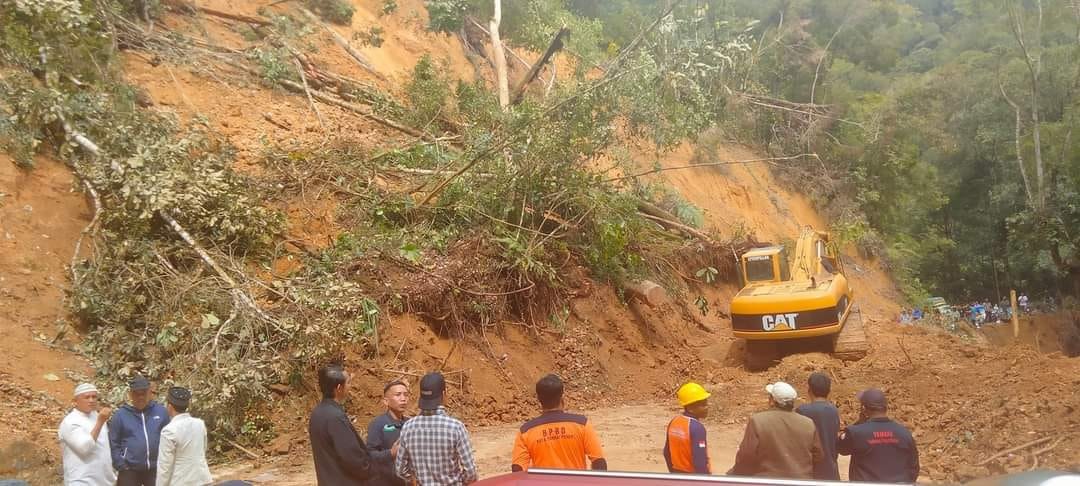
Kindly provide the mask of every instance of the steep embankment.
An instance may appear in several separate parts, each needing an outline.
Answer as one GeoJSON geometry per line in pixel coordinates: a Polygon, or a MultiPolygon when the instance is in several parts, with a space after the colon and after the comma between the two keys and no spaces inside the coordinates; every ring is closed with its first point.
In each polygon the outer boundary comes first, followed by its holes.
{"type": "Polygon", "coordinates": [[[73,177],[64,165],[44,157],[35,160],[35,169],[28,171],[19,169],[9,157],[0,153],[0,336],[0,430],[6,431],[0,439],[0,477],[17,476],[21,468],[55,464],[59,456],[52,429],[59,423],[75,382],[92,374],[89,365],[70,349],[79,340],[63,305],[69,283],[67,267],[80,234],[93,213],[81,195],[73,191],[73,177]]]}

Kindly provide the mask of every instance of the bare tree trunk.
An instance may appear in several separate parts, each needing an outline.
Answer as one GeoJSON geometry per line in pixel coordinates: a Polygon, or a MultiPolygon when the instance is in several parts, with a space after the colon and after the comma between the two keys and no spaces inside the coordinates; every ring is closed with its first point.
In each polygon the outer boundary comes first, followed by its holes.
{"type": "Polygon", "coordinates": [[[508,106],[510,102],[509,95],[506,60],[502,42],[500,38],[499,29],[501,21],[501,0],[494,0],[494,13],[489,25],[489,31],[491,39],[496,75],[496,80],[500,107],[505,110],[508,106]]]}
{"type": "Polygon", "coordinates": [[[1027,197],[1029,207],[1035,208],[1035,202],[1027,174],[1022,155],[1021,136],[1022,117],[1020,108],[1007,94],[1000,80],[999,81],[999,89],[1002,95],[1009,105],[1013,108],[1015,115],[1015,134],[1014,138],[1017,161],[1027,197]]]}
{"type": "Polygon", "coordinates": [[[1021,50],[1026,65],[1028,69],[1031,98],[1031,119],[1033,123],[1033,138],[1035,161],[1034,201],[1036,211],[1041,211],[1045,208],[1046,194],[1044,179],[1044,167],[1041,148],[1041,135],[1039,111],[1039,80],[1041,73],[1041,36],[1043,20],[1042,0],[1037,0],[1038,19],[1036,26],[1034,50],[1029,49],[1025,36],[1022,14],[1020,10],[1024,7],[1010,4],[1009,11],[1012,32],[1021,50]]]}

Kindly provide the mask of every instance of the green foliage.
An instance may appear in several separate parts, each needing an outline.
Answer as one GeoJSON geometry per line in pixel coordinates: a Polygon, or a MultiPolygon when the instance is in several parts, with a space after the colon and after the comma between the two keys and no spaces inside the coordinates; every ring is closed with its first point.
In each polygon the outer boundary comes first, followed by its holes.
{"type": "Polygon", "coordinates": [[[371,27],[365,31],[358,31],[354,33],[353,38],[354,40],[358,40],[365,45],[378,48],[381,47],[384,41],[383,37],[384,31],[382,27],[377,25],[371,27]]]}
{"type": "Polygon", "coordinates": [[[305,5],[320,17],[325,20],[340,25],[350,25],[355,8],[349,0],[305,0],[305,5]]]}
{"type": "Polygon", "coordinates": [[[111,52],[110,39],[100,19],[93,10],[97,6],[95,2],[81,2],[77,0],[13,0],[0,3],[0,25],[4,26],[0,31],[0,63],[25,70],[39,73],[48,72],[54,81],[65,75],[88,82],[98,79],[102,73],[97,68],[106,64],[111,52]]]}
{"type": "Polygon", "coordinates": [[[697,307],[702,316],[707,316],[709,312],[709,303],[707,299],[703,296],[697,296],[694,302],[695,307],[697,307]]]}
{"type": "Polygon", "coordinates": [[[290,54],[285,47],[260,46],[254,48],[249,51],[248,56],[259,66],[262,78],[269,84],[275,86],[282,80],[286,80],[299,81],[299,75],[296,71],[295,65],[290,62],[290,54]]]}
{"type": "Polygon", "coordinates": [[[384,0],[382,6],[380,10],[380,15],[390,15],[397,11],[398,5],[396,0],[384,0]]]}
{"type": "Polygon", "coordinates": [[[419,247],[414,243],[404,243],[398,250],[400,256],[406,260],[414,264],[419,264],[423,256],[423,255],[419,247]]]}
{"type": "Polygon", "coordinates": [[[504,263],[504,268],[528,281],[537,281],[550,285],[556,284],[558,279],[555,269],[549,262],[550,258],[546,255],[544,246],[533,244],[520,233],[515,233],[495,238],[495,241],[501,245],[503,252],[501,256],[504,263]]]}
{"type": "Polygon", "coordinates": [[[429,20],[428,29],[435,32],[447,32],[451,33],[456,32],[462,28],[465,14],[469,7],[469,0],[425,0],[425,5],[429,15],[429,20]]]}
{"type": "Polygon", "coordinates": [[[695,276],[700,279],[704,280],[705,282],[710,284],[716,281],[719,272],[716,268],[712,267],[704,267],[695,272],[695,276]]]}
{"type": "Polygon", "coordinates": [[[424,127],[432,123],[443,111],[447,104],[451,91],[448,81],[442,76],[429,55],[424,54],[414,67],[412,77],[405,87],[405,92],[410,110],[405,115],[405,121],[414,126],[424,127]]]}
{"type": "MultiPolygon", "coordinates": [[[[602,25],[599,20],[582,17],[570,11],[563,0],[528,0],[503,3],[502,30],[507,37],[534,51],[542,51],[547,48],[555,33],[563,26],[569,27],[571,34],[565,42],[568,50],[574,52],[583,62],[578,65],[577,75],[584,75],[592,63],[600,62],[605,57],[604,44],[601,34],[602,25]]],[[[490,17],[491,2],[484,2],[482,14],[486,19],[490,17]]]]}

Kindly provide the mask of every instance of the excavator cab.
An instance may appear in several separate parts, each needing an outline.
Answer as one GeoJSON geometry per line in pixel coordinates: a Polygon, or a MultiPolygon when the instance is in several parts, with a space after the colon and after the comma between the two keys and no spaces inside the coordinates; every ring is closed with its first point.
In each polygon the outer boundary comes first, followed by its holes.
{"type": "Polygon", "coordinates": [[[776,283],[791,280],[790,270],[786,248],[781,245],[752,249],[743,255],[741,263],[741,270],[744,286],[755,284],[776,283]]]}

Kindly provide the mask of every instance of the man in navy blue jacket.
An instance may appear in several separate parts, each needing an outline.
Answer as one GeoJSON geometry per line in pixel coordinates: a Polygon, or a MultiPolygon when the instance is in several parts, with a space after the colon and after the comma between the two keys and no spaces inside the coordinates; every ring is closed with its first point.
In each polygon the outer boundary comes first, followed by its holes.
{"type": "Polygon", "coordinates": [[[912,435],[906,427],[888,418],[886,397],[880,389],[868,389],[856,395],[862,407],[859,422],[848,427],[841,435],[838,445],[839,454],[851,456],[849,471],[849,480],[856,481],[899,483],[914,483],[918,477],[920,468],[917,448],[912,435]]]}
{"type": "Polygon", "coordinates": [[[821,443],[822,453],[822,459],[814,463],[814,479],[840,481],[837,462],[837,442],[840,425],[838,409],[827,398],[831,390],[831,381],[828,375],[821,372],[814,372],[809,376],[808,385],[811,402],[797,407],[796,412],[813,420],[821,443]]]}
{"type": "Polygon", "coordinates": [[[161,431],[169,421],[168,413],[162,405],[153,401],[150,380],[138,375],[129,384],[129,394],[130,404],[125,404],[114,413],[109,424],[109,437],[113,467],[117,470],[117,486],[155,486],[156,476],[156,465],[161,431]]]}

